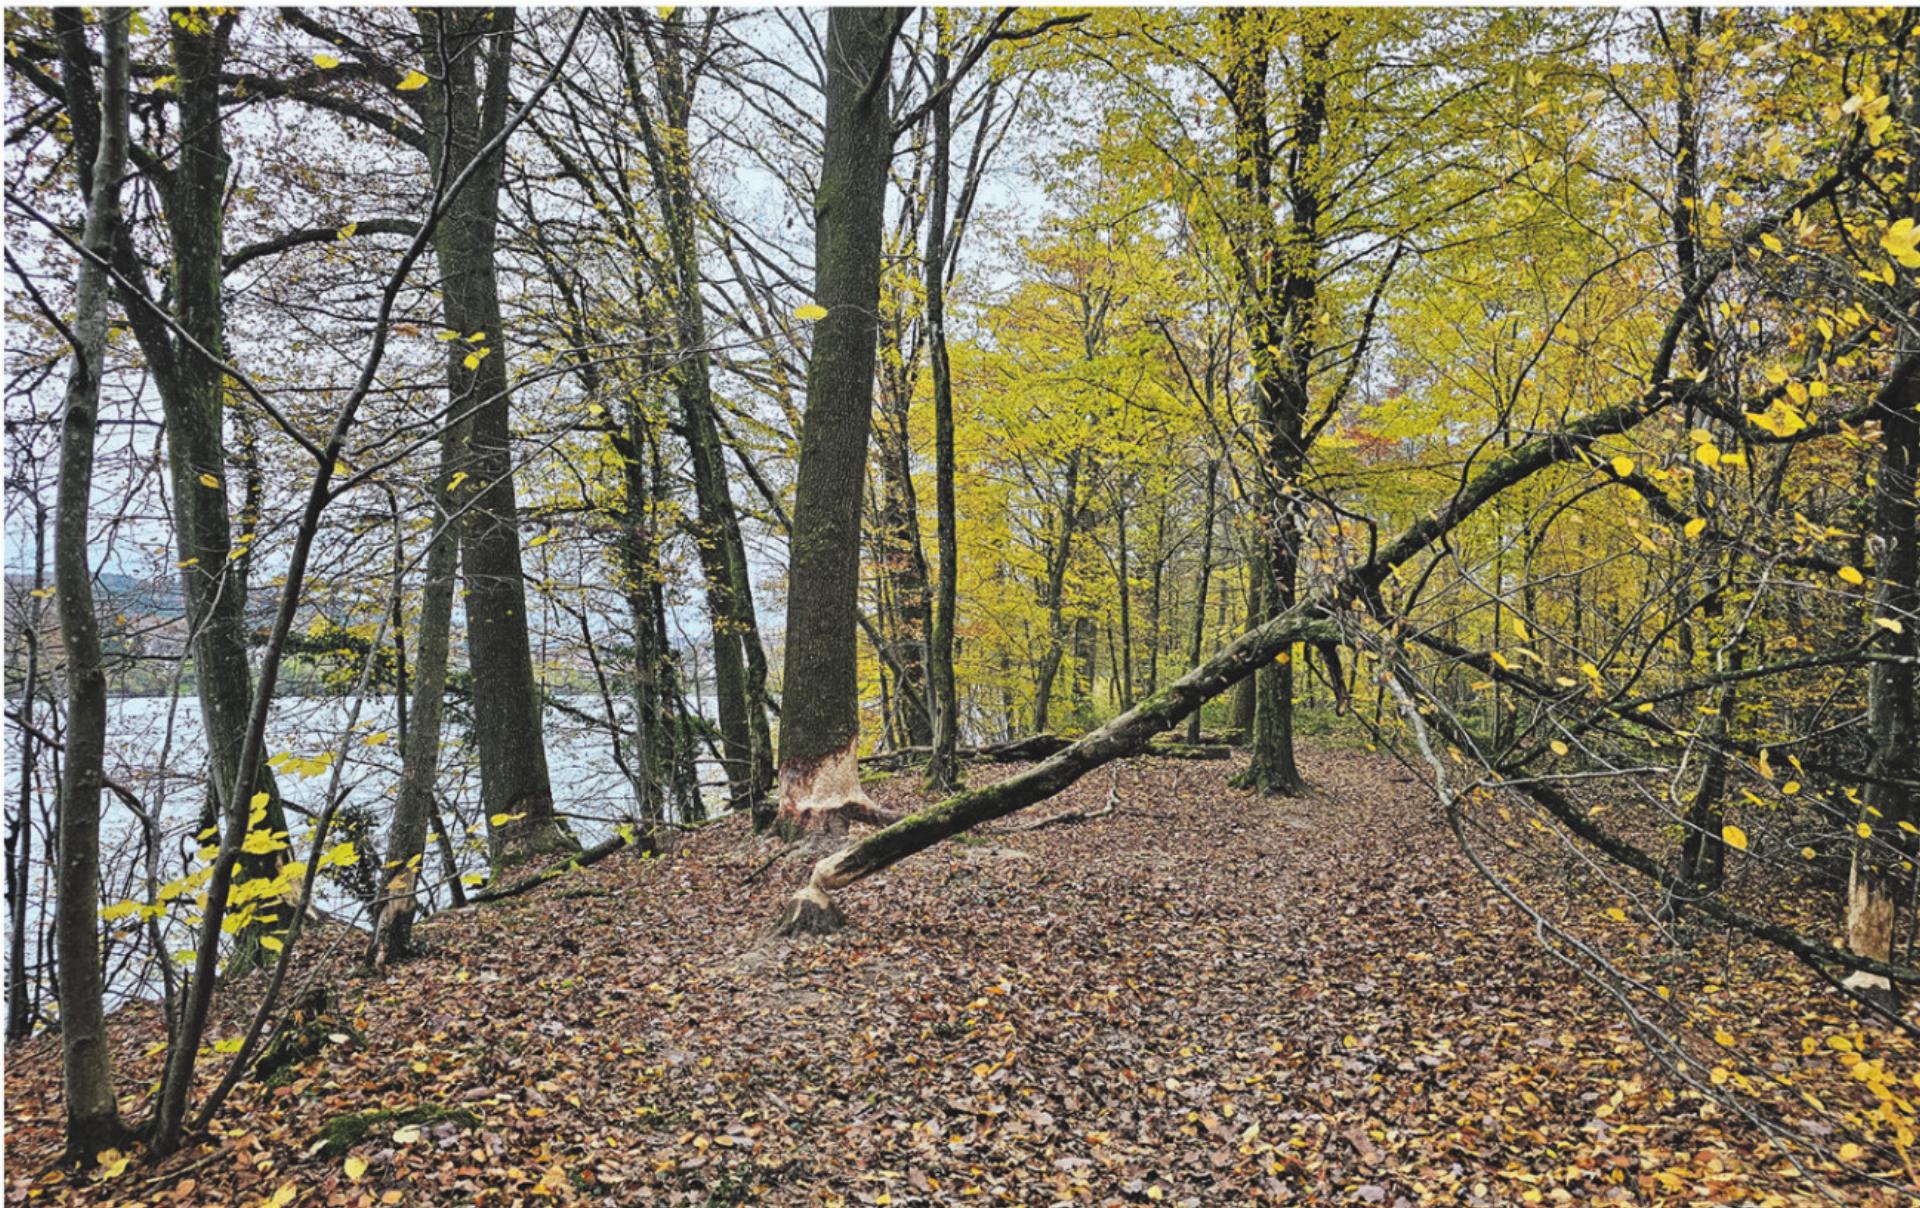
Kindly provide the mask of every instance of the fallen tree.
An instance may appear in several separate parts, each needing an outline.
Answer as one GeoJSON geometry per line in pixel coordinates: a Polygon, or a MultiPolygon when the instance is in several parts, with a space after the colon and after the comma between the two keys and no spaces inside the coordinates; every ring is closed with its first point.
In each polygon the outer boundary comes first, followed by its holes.
{"type": "Polygon", "coordinates": [[[1163,690],[1027,770],[989,786],[961,792],[850,843],[818,861],[775,925],[778,934],[822,933],[837,929],[845,921],[830,894],[941,841],[1045,800],[1107,762],[1141,752],[1156,735],[1180,723],[1208,701],[1301,643],[1352,645],[1346,622],[1362,619],[1391,630],[1398,617],[1386,598],[1386,585],[1405,564],[1446,539],[1495,498],[1549,468],[1574,463],[1609,466],[1596,442],[1628,433],[1667,410],[1725,406],[1706,374],[1675,374],[1676,354],[1715,284],[1735,260],[1788,226],[1792,217],[1828,199],[1853,173],[1861,147],[1856,135],[1838,157],[1835,168],[1791,202],[1753,224],[1704,262],[1669,314],[1650,357],[1645,388],[1640,394],[1508,449],[1463,483],[1445,505],[1414,521],[1383,545],[1369,523],[1369,556],[1301,604],[1247,632],[1163,690]]]}

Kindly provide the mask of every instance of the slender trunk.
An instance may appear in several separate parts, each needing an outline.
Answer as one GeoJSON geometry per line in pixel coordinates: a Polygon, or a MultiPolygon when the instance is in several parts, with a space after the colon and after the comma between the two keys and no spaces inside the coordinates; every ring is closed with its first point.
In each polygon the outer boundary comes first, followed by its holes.
{"type": "Polygon", "coordinates": [[[437,523],[427,555],[420,618],[414,646],[413,696],[404,743],[403,763],[382,869],[384,883],[374,905],[374,923],[366,960],[377,968],[413,954],[412,929],[418,907],[416,888],[430,826],[436,830],[435,789],[442,737],[445,687],[450,650],[451,620],[458,561],[458,527],[453,515],[461,500],[453,479],[464,459],[461,424],[455,423],[442,433],[437,523]]]}
{"type": "Polygon", "coordinates": [[[664,111],[656,121],[636,70],[628,62],[628,83],[648,161],[659,183],[665,240],[672,261],[671,290],[677,349],[673,377],[689,451],[696,510],[694,531],[705,582],[714,657],[714,697],[732,809],[750,808],[756,828],[763,829],[773,821],[774,750],[766,709],[768,669],[752,594],[751,578],[737,511],[731,498],[711,384],[711,358],[701,286],[698,203],[694,187],[689,134],[695,83],[685,68],[685,15],[675,12],[663,22],[664,37],[648,41],[664,111]]]}
{"type": "Polygon", "coordinates": [[[1116,667],[1119,677],[1119,703],[1122,708],[1131,708],[1134,699],[1133,638],[1131,599],[1131,580],[1127,525],[1128,511],[1124,500],[1116,501],[1116,514],[1120,629],[1116,667]]]}
{"type": "MultiPolygon", "coordinates": [[[[466,490],[478,493],[466,509],[459,534],[473,688],[474,724],[492,866],[497,871],[578,845],[555,811],[545,747],[541,699],[533,668],[513,466],[511,410],[496,264],[498,203],[503,151],[450,204],[432,236],[441,271],[445,320],[463,347],[449,361],[449,398],[458,410],[468,412],[465,451],[466,490]]],[[[515,11],[501,10],[421,10],[416,16],[429,53],[429,144],[434,171],[444,180],[456,175],[499,132],[506,117],[515,11]]]]}
{"type": "Polygon", "coordinates": [[[927,782],[934,790],[950,790],[958,786],[959,703],[954,663],[958,568],[957,519],[955,493],[956,466],[952,378],[945,324],[948,199],[951,169],[951,91],[944,88],[950,68],[948,50],[949,22],[945,11],[935,10],[936,34],[932,87],[940,93],[932,112],[933,132],[931,194],[925,264],[925,285],[935,432],[935,490],[939,575],[935,592],[929,656],[929,675],[934,723],[927,782]]]}
{"type": "MultiPolygon", "coordinates": [[[[54,534],[54,575],[68,691],[67,747],[61,797],[56,915],[67,1148],[68,1157],[85,1162],[122,1139],[104,1022],[100,938],[98,930],[100,801],[103,788],[107,699],[89,563],[89,524],[100,386],[107,336],[109,289],[104,270],[91,258],[81,260],[74,305],[74,357],[65,396],[54,534]]],[[[105,46],[98,151],[93,168],[82,244],[93,257],[109,258],[119,220],[119,193],[127,162],[128,10],[104,11],[105,46]]]]}
{"type": "Polygon", "coordinates": [[[889,55],[896,14],[892,9],[835,8],[828,17],[825,145],[816,201],[815,303],[827,312],[815,325],[790,546],[785,682],[805,690],[787,693],[782,714],[779,770],[782,818],[792,829],[843,825],[848,816],[873,809],[857,779],[858,687],[856,642],[862,493],[871,419],[884,202],[891,145],[889,55]]]}
{"type": "Polygon", "coordinates": [[[1064,655],[1066,636],[1064,617],[1065,580],[1080,511],[1079,488],[1083,451],[1077,447],[1067,457],[1063,477],[1064,502],[1057,532],[1049,547],[1047,573],[1042,603],[1047,613],[1047,646],[1037,670],[1032,730],[1044,734],[1049,729],[1052,691],[1064,655]]]}
{"type": "Polygon", "coordinates": [[[18,812],[11,820],[6,838],[8,931],[7,1040],[23,1040],[31,1034],[34,1022],[27,971],[27,900],[32,869],[33,831],[32,813],[38,746],[33,730],[39,683],[39,657],[42,592],[45,586],[47,509],[36,504],[34,526],[34,567],[31,593],[27,600],[25,624],[19,632],[26,649],[20,710],[21,756],[16,768],[19,784],[18,812]]]}
{"type": "MultiPolygon", "coordinates": [[[[1197,572],[1196,597],[1188,647],[1187,665],[1191,667],[1199,665],[1204,646],[1207,597],[1211,575],[1216,499],[1219,465],[1218,461],[1210,459],[1207,468],[1202,543],[1197,572]]],[[[1201,736],[1201,714],[1197,709],[1188,721],[1187,742],[1197,744],[1201,736]]]]}

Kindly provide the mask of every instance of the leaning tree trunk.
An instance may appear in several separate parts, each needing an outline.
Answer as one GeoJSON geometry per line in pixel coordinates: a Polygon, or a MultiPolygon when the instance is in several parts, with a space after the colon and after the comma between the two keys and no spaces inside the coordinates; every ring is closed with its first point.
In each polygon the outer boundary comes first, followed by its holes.
{"type": "Polygon", "coordinates": [[[817,324],[809,370],[791,539],[785,666],[785,693],[780,738],[780,817],[793,830],[843,827],[850,815],[870,814],[873,808],[859,782],[856,755],[858,732],[857,619],[862,491],[870,432],[884,203],[891,147],[888,60],[895,14],[891,8],[834,8],[828,18],[825,150],[816,200],[816,304],[827,311],[817,324]]]}
{"type": "MultiPolygon", "coordinates": [[[[1902,356],[1876,402],[1875,413],[1881,424],[1882,449],[1875,487],[1875,535],[1880,544],[1872,616],[1892,622],[1894,630],[1875,628],[1885,658],[1874,661],[1870,675],[1868,727],[1873,749],[1861,823],[1873,833],[1856,844],[1851,868],[1847,917],[1847,946],[1857,954],[1891,964],[1903,864],[1912,849],[1899,826],[1915,821],[1915,794],[1909,786],[1920,774],[1920,677],[1915,674],[1920,649],[1920,569],[1920,413],[1920,354],[1909,352],[1902,356]]],[[[1891,983],[1876,975],[1857,972],[1847,979],[1852,986],[1891,995],[1891,983]]]]}
{"type": "MultiPolygon", "coordinates": [[[[456,415],[467,414],[465,489],[477,493],[464,514],[460,536],[477,745],[492,867],[497,871],[578,845],[555,811],[544,741],[541,699],[532,664],[512,457],[511,409],[496,265],[498,201],[504,151],[449,204],[432,237],[441,270],[445,320],[465,350],[450,361],[449,397],[456,415]]],[[[511,8],[422,10],[416,15],[430,56],[429,149],[439,179],[450,180],[500,131],[506,116],[515,14],[511,8]],[[477,69],[484,53],[487,70],[483,85],[477,69]]]]}
{"type": "Polygon", "coordinates": [[[103,1012],[104,989],[98,928],[100,799],[103,789],[107,698],[88,553],[95,438],[108,322],[109,285],[99,260],[109,257],[119,219],[119,191],[127,160],[128,10],[107,10],[99,138],[82,241],[88,256],[80,265],[72,326],[74,353],[64,404],[54,540],[54,577],[67,680],[68,719],[59,824],[56,929],[68,1157],[85,1162],[125,1139],[116,1104],[103,1012]]]}

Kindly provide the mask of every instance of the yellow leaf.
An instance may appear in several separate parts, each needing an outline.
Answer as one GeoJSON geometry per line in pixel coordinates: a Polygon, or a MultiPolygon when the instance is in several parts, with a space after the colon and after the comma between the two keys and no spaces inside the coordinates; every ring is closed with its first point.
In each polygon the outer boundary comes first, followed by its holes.
{"type": "Polygon", "coordinates": [[[340,60],[333,55],[325,52],[319,52],[312,55],[312,61],[323,70],[329,70],[339,66],[340,60]]]}
{"type": "Polygon", "coordinates": [[[418,1141],[422,1135],[420,1130],[417,1126],[408,1125],[396,1130],[392,1135],[392,1140],[397,1144],[408,1144],[418,1141]]]}
{"type": "Polygon", "coordinates": [[[1872,828],[1868,823],[1862,822],[1857,824],[1855,829],[1858,836],[1863,839],[1867,839],[1872,837],[1872,828]]]}
{"type": "Polygon", "coordinates": [[[358,222],[351,222],[339,228],[336,237],[339,240],[346,240],[351,238],[357,231],[358,222]]]}
{"type": "Polygon", "coordinates": [[[1708,522],[1703,518],[1694,518],[1684,526],[1683,533],[1687,539],[1697,539],[1705,530],[1708,522]]]}
{"type": "Polygon", "coordinates": [[[364,1158],[354,1155],[347,1158],[344,1164],[345,1173],[350,1180],[357,1181],[363,1177],[367,1169],[367,1163],[364,1158]]]}
{"type": "Polygon", "coordinates": [[[1804,859],[1811,860],[1817,858],[1817,852],[1810,846],[1801,848],[1801,853],[1804,859]]]}
{"type": "Polygon", "coordinates": [[[380,731],[368,735],[361,740],[364,746],[377,746],[385,744],[389,738],[389,731],[380,731]]]}
{"type": "Polygon", "coordinates": [[[409,70],[405,76],[395,85],[396,90],[403,91],[414,91],[428,84],[428,77],[417,70],[409,70]]]}
{"type": "Polygon", "coordinates": [[[793,313],[796,318],[807,321],[813,321],[825,318],[828,313],[827,308],[815,303],[809,303],[796,309],[793,313]]]}
{"type": "Polygon", "coordinates": [[[1797,794],[1801,787],[1799,782],[1795,780],[1789,780],[1782,785],[1782,793],[1789,796],[1797,794]]]}
{"type": "Polygon", "coordinates": [[[1700,444],[1695,450],[1695,458],[1703,464],[1710,468],[1716,467],[1722,458],[1720,452],[1711,441],[1700,444]]]}
{"type": "Polygon", "coordinates": [[[1615,474],[1623,478],[1633,474],[1636,464],[1632,458],[1622,455],[1617,455],[1611,459],[1610,465],[1615,474]]]}
{"type": "Polygon", "coordinates": [[[221,479],[210,473],[202,473],[199,477],[199,481],[203,486],[214,489],[218,489],[221,485],[221,479]]]}
{"type": "Polygon", "coordinates": [[[1723,1029],[1716,1029],[1714,1038],[1716,1043],[1720,1046],[1730,1048],[1735,1046],[1737,1040],[1734,1036],[1723,1029]]]}
{"type": "Polygon", "coordinates": [[[1904,266],[1911,268],[1920,268],[1920,250],[1916,250],[1916,242],[1920,242],[1920,229],[1912,218],[1903,218],[1889,227],[1882,235],[1880,246],[1904,266]]]}
{"type": "Polygon", "coordinates": [[[1557,756],[1566,756],[1569,752],[1569,748],[1566,743],[1556,739],[1551,741],[1549,745],[1551,751],[1557,756]]]}
{"type": "Polygon", "coordinates": [[[1837,575],[1847,583],[1857,586],[1864,584],[1864,575],[1856,568],[1849,565],[1840,568],[1837,575]]]}
{"type": "Polygon", "coordinates": [[[262,947],[270,951],[279,952],[283,950],[284,944],[282,940],[275,936],[267,935],[260,938],[260,943],[262,947]]]}
{"type": "Polygon", "coordinates": [[[1779,239],[1770,233],[1761,235],[1761,242],[1770,252],[1779,253],[1783,251],[1783,245],[1779,239]]]}
{"type": "Polygon", "coordinates": [[[1617,922],[1624,923],[1628,922],[1628,916],[1621,908],[1609,908],[1606,912],[1607,917],[1617,922]]]}
{"type": "Polygon", "coordinates": [[[1721,834],[1723,841],[1727,846],[1737,850],[1748,850],[1748,839],[1746,833],[1740,828],[1731,824],[1723,826],[1721,834]]]}
{"type": "Polygon", "coordinates": [[[1882,617],[1875,617],[1872,622],[1877,626],[1896,634],[1900,634],[1904,632],[1901,622],[1892,618],[1882,617]]]}

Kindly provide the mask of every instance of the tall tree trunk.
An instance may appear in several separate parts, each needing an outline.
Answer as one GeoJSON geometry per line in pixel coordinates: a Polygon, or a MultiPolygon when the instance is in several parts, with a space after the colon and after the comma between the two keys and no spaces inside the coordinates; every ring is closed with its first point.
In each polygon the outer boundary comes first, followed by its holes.
{"type": "Polygon", "coordinates": [[[795,830],[843,826],[848,816],[873,810],[857,778],[858,688],[856,640],[862,492],[871,418],[884,201],[891,148],[889,56],[897,15],[891,8],[834,8],[828,17],[825,141],[816,205],[815,303],[828,313],[816,323],[802,433],[790,553],[784,682],[803,690],[786,694],[781,721],[779,776],[782,820],[795,830]]]}
{"type": "Polygon", "coordinates": [[[1120,632],[1114,670],[1118,672],[1118,700],[1122,708],[1130,708],[1134,702],[1133,642],[1131,577],[1127,528],[1128,512],[1124,499],[1116,500],[1116,515],[1120,632]]]}
{"type": "MultiPolygon", "coordinates": [[[[1219,466],[1218,460],[1209,459],[1207,467],[1202,543],[1199,559],[1193,620],[1189,638],[1187,666],[1198,666],[1204,647],[1205,623],[1208,591],[1212,569],[1213,540],[1216,521],[1215,513],[1219,466]]],[[[1198,744],[1201,736],[1201,713],[1197,708],[1188,720],[1187,742],[1198,744]]]]}
{"type": "Polygon", "coordinates": [[[935,591],[929,654],[929,679],[934,728],[926,783],[937,791],[949,791],[961,783],[958,759],[959,703],[954,663],[958,568],[957,521],[955,491],[956,466],[952,378],[945,325],[948,200],[951,171],[951,90],[946,87],[950,68],[948,51],[949,19],[944,10],[935,9],[936,41],[931,87],[938,93],[932,111],[933,135],[929,221],[925,259],[925,288],[935,433],[935,490],[939,575],[935,591]]]}
{"type": "MultiPolygon", "coordinates": [[[[231,535],[228,499],[231,492],[225,420],[231,409],[241,425],[243,447],[248,429],[244,411],[227,406],[225,372],[214,358],[225,356],[222,258],[227,157],[221,120],[219,81],[235,16],[229,13],[202,25],[170,25],[180,132],[179,151],[172,169],[149,157],[141,167],[159,195],[172,249],[167,297],[172,303],[174,327],[157,315],[145,284],[145,271],[124,228],[116,232],[113,256],[123,308],[156,387],[166,421],[169,482],[173,496],[176,548],[195,671],[195,688],[209,751],[208,825],[226,807],[224,796],[236,781],[253,687],[246,637],[247,574],[257,509],[242,508],[245,530],[237,543],[231,535]]],[[[87,152],[99,139],[84,27],[75,10],[55,10],[76,147],[82,154],[83,188],[88,175],[87,152]]],[[[229,971],[242,972],[261,957],[260,937],[286,928],[288,919],[251,923],[238,934],[229,971]]],[[[276,779],[264,762],[255,771],[256,796],[265,794],[262,828],[278,832],[287,829],[276,779]]],[[[284,856],[280,853],[249,854],[240,865],[243,879],[272,877],[284,856]]]]}
{"type": "MultiPolygon", "coordinates": [[[[1254,369],[1262,496],[1254,569],[1261,588],[1256,624],[1286,613],[1294,603],[1299,556],[1298,478],[1305,468],[1304,429],[1313,354],[1322,181],[1318,157],[1326,116],[1326,83],[1314,66],[1324,58],[1325,41],[1309,44],[1303,65],[1306,75],[1293,123],[1285,169],[1289,225],[1284,237],[1272,221],[1276,150],[1269,125],[1267,76],[1271,54],[1265,15],[1243,10],[1226,18],[1235,43],[1231,68],[1236,148],[1235,188],[1239,195],[1241,295],[1254,369]]],[[[1240,782],[1262,793],[1293,795],[1304,788],[1294,758],[1292,731],[1293,660],[1287,651],[1257,677],[1252,761],[1240,782]]]]}
{"type": "MultiPolygon", "coordinates": [[[[1856,844],[1851,867],[1847,916],[1847,946],[1857,954],[1891,962],[1904,860],[1910,859],[1912,847],[1899,825],[1915,821],[1915,793],[1909,786],[1920,773],[1920,678],[1914,665],[1920,653],[1920,627],[1913,620],[1920,610],[1920,415],[1920,352],[1902,354],[1873,408],[1881,426],[1882,447],[1874,489],[1874,535],[1879,546],[1872,616],[1892,620],[1900,632],[1880,631],[1875,636],[1884,657],[1871,665],[1867,724],[1873,749],[1861,820],[1873,833],[1856,844]]],[[[1849,985],[1891,995],[1891,985],[1883,977],[1857,972],[1848,978],[1849,985]]]]}
{"type": "MultiPolygon", "coordinates": [[[[239,779],[238,765],[251,707],[253,683],[246,633],[246,572],[257,517],[242,517],[247,526],[236,543],[231,536],[228,499],[231,487],[226,451],[226,374],[192,344],[224,356],[223,213],[229,164],[222,132],[219,83],[233,20],[221,17],[205,27],[171,23],[181,134],[179,158],[162,187],[172,251],[171,288],[174,316],[186,340],[175,341],[172,383],[160,390],[168,427],[169,472],[174,495],[179,562],[193,646],[197,692],[209,747],[215,814],[240,807],[220,800],[239,779]]],[[[291,919],[283,918],[242,931],[228,962],[230,975],[251,967],[266,954],[258,939],[287,929],[291,919]]],[[[265,794],[262,828],[281,833],[287,828],[274,775],[264,763],[255,773],[256,797],[265,794]]],[[[245,856],[239,868],[242,881],[275,875],[285,853],[245,856]]]]}
{"type": "MultiPolygon", "coordinates": [[[[465,351],[450,363],[449,398],[458,413],[468,413],[464,469],[476,497],[463,515],[460,536],[477,745],[492,866],[497,871],[577,845],[555,811],[546,756],[541,699],[532,663],[512,458],[511,406],[498,293],[496,255],[499,190],[504,151],[452,200],[433,232],[447,326],[460,334],[465,351]]],[[[516,15],[512,8],[420,10],[416,15],[429,63],[429,143],[433,169],[441,181],[452,180],[497,133],[505,122],[516,15]]]]}
{"type": "MultiPolygon", "coordinates": [[[[382,867],[385,880],[374,906],[374,922],[366,960],[378,968],[413,954],[412,929],[418,907],[416,888],[430,828],[434,828],[435,790],[442,737],[445,689],[450,649],[451,620],[458,561],[458,523],[454,518],[460,499],[453,479],[465,457],[462,442],[464,423],[453,423],[442,434],[438,488],[438,517],[426,560],[420,617],[414,648],[414,691],[404,744],[402,769],[382,867]]],[[[465,355],[456,347],[449,356],[465,355]]]]}
{"type": "MultiPolygon", "coordinates": [[[[100,799],[103,790],[107,698],[89,563],[89,524],[100,385],[107,336],[109,289],[105,271],[90,257],[81,262],[74,303],[74,356],[64,403],[54,539],[54,576],[67,679],[68,719],[59,826],[56,922],[68,1157],[84,1161],[123,1141],[104,1026],[104,989],[98,928],[100,799]]],[[[98,143],[82,241],[91,257],[109,258],[119,220],[119,193],[127,162],[128,9],[104,11],[105,50],[98,143]]]]}
{"type": "MultiPolygon", "coordinates": [[[[711,365],[699,259],[699,204],[695,193],[689,137],[695,82],[685,66],[686,17],[676,10],[662,22],[663,36],[647,42],[664,111],[656,121],[637,73],[628,62],[628,81],[650,167],[659,183],[665,240],[672,263],[670,288],[677,348],[673,376],[690,456],[696,507],[696,542],[705,580],[715,666],[714,696],[732,809],[750,808],[757,828],[763,829],[773,821],[774,750],[766,709],[768,669],[751,590],[751,578],[737,512],[731,497],[711,386],[711,365]]],[[[639,29],[650,36],[651,20],[641,15],[639,29]]]]}

